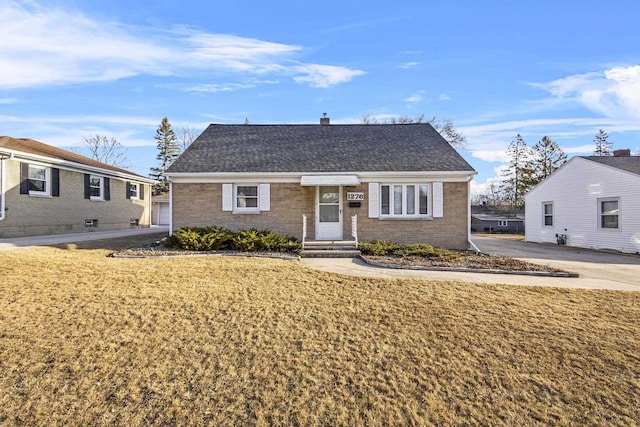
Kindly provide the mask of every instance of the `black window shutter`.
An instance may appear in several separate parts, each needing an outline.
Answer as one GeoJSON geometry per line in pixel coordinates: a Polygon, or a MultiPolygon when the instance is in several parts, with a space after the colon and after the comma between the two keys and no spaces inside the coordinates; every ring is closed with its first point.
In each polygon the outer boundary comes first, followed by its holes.
{"type": "Polygon", "coordinates": [[[104,183],[104,200],[110,200],[110,179],[105,177],[104,179],[103,177],[104,183]]]}
{"type": "Polygon", "coordinates": [[[127,180],[125,184],[126,190],[126,199],[130,199],[131,197],[131,183],[128,181],[127,180]]]}
{"type": "Polygon", "coordinates": [[[90,176],[89,174],[85,174],[84,177],[84,198],[86,199],[90,199],[90,176]]]}
{"type": "Polygon", "coordinates": [[[144,184],[140,183],[139,186],[139,199],[144,200],[145,193],[144,192],[144,184]]]}
{"type": "Polygon", "coordinates": [[[51,171],[51,177],[52,181],[51,192],[53,197],[59,197],[60,193],[60,188],[59,169],[57,168],[52,168],[51,171]]]}
{"type": "Polygon", "coordinates": [[[29,167],[28,163],[20,163],[21,167],[20,193],[21,194],[29,194],[28,181],[28,173],[29,167]]]}

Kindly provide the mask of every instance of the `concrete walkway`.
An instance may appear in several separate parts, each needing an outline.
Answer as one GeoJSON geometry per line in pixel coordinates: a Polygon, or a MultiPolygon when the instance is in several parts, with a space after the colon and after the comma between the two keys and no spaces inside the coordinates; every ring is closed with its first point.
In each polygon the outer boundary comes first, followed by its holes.
{"type": "Polygon", "coordinates": [[[637,284],[617,281],[612,274],[610,279],[605,279],[589,277],[569,278],[545,277],[521,275],[514,275],[483,273],[449,272],[437,271],[394,269],[371,266],[356,258],[352,259],[346,258],[302,258],[301,262],[310,268],[324,271],[349,275],[386,278],[402,278],[436,280],[456,281],[491,284],[504,284],[528,286],[540,286],[570,288],[621,290],[628,291],[640,291],[640,283],[637,284]]]}
{"type": "Polygon", "coordinates": [[[133,236],[138,235],[168,232],[168,226],[152,226],[149,228],[145,228],[109,231],[101,231],[87,232],[63,234],[14,238],[0,239],[0,250],[7,250],[27,247],[32,246],[46,246],[66,243],[105,239],[133,236]]]}

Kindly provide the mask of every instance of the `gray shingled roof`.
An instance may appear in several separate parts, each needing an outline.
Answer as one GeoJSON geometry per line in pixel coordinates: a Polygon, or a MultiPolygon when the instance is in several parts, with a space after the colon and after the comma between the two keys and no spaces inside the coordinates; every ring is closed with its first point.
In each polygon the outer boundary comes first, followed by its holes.
{"type": "Polygon", "coordinates": [[[612,167],[613,167],[639,175],[640,175],[640,156],[581,156],[583,158],[589,160],[612,167]]]}
{"type": "Polygon", "coordinates": [[[229,125],[211,124],[170,167],[168,173],[193,172],[290,172],[313,173],[327,172],[331,173],[381,171],[457,171],[474,172],[473,168],[428,124],[335,125],[229,125]]]}

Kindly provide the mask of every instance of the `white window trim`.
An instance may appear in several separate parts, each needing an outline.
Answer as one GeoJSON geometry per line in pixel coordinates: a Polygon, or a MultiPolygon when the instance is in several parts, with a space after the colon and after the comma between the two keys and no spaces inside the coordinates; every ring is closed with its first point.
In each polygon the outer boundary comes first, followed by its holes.
{"type": "MultiPolygon", "coordinates": [[[[33,164],[28,164],[28,168],[34,167],[35,168],[40,168],[45,170],[45,190],[41,191],[29,190],[29,196],[36,197],[51,197],[51,168],[49,167],[33,164]]],[[[31,180],[28,176],[26,180],[31,180]]]]}
{"type": "Polygon", "coordinates": [[[130,186],[129,189],[130,199],[140,199],[139,194],[140,196],[140,185],[141,184],[137,183],[130,182],[129,185],[130,186]],[[132,193],[132,189],[135,188],[135,197],[132,193]]]}
{"type": "Polygon", "coordinates": [[[233,214],[256,214],[260,213],[260,208],[261,186],[257,183],[244,183],[240,184],[233,184],[233,200],[232,198],[233,205],[233,214]],[[238,196],[237,191],[238,187],[256,187],[256,207],[247,207],[243,208],[237,206],[237,200],[238,196]]]}
{"type": "Polygon", "coordinates": [[[555,221],[554,208],[554,203],[550,201],[545,201],[547,202],[542,202],[542,226],[545,227],[553,228],[554,226],[555,221]],[[547,204],[551,206],[551,214],[546,214],[546,208],[547,204]],[[547,225],[546,223],[546,219],[548,216],[551,217],[551,225],[547,225]]]}
{"type": "Polygon", "coordinates": [[[507,227],[508,225],[508,220],[498,220],[498,226],[503,227],[507,227]]]}
{"type": "Polygon", "coordinates": [[[98,196],[94,196],[90,195],[90,200],[101,201],[105,200],[104,199],[104,177],[95,175],[90,175],[89,180],[89,190],[91,193],[91,188],[98,188],[96,187],[91,185],[91,183],[92,179],[96,178],[100,180],[100,195],[98,196]]]}
{"type": "Polygon", "coordinates": [[[433,218],[432,195],[432,185],[428,183],[386,184],[388,183],[380,183],[378,187],[379,189],[378,206],[379,204],[378,217],[381,219],[389,218],[398,219],[429,219],[433,218]],[[402,214],[394,214],[394,194],[393,187],[396,186],[402,186],[402,214]],[[407,190],[407,186],[415,186],[414,194],[415,202],[414,204],[415,214],[406,214],[407,206],[406,199],[407,190]],[[427,214],[419,214],[420,206],[420,189],[419,191],[420,186],[426,186],[427,192],[427,214]],[[389,213],[383,213],[382,204],[382,195],[383,187],[389,187],[389,213]]]}
{"type": "Polygon", "coordinates": [[[597,217],[598,225],[598,230],[602,230],[606,232],[615,232],[620,231],[622,227],[621,224],[621,205],[619,197],[606,197],[597,199],[598,205],[598,219],[597,217]],[[608,201],[616,201],[618,206],[618,211],[617,215],[618,219],[616,228],[602,227],[602,215],[603,217],[602,208],[602,203],[608,201]]]}

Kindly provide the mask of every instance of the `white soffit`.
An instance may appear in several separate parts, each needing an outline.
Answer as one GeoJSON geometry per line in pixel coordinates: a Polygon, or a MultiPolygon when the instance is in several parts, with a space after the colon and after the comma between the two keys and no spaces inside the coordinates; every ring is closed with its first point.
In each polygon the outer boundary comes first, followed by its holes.
{"type": "Polygon", "coordinates": [[[317,186],[332,185],[351,186],[355,186],[360,184],[358,177],[354,175],[303,175],[300,182],[301,186],[317,186]]]}

